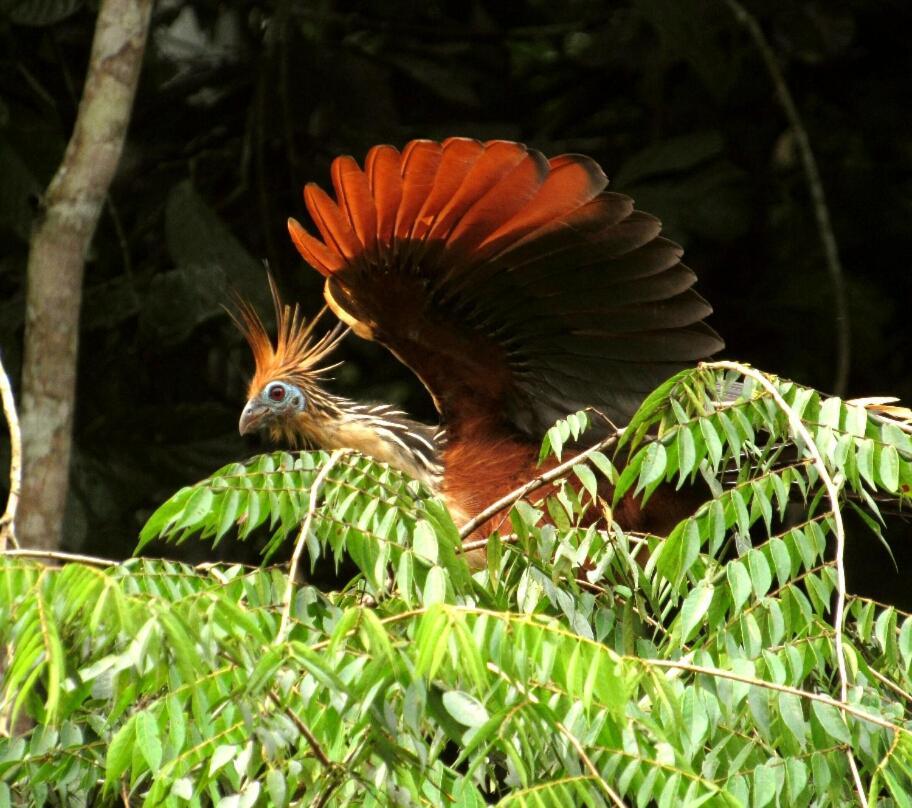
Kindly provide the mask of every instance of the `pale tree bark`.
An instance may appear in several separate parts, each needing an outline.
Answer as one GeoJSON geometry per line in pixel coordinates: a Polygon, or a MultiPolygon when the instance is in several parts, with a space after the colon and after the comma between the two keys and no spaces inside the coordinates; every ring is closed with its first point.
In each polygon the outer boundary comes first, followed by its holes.
{"type": "Polygon", "coordinates": [[[143,56],[153,0],[101,0],[84,88],[74,130],[59,168],[44,196],[42,216],[32,236],[28,267],[25,343],[21,398],[24,471],[16,533],[22,545],[50,549],[60,546],[68,484],[75,393],[79,314],[85,258],[122,151],[143,56]]]}

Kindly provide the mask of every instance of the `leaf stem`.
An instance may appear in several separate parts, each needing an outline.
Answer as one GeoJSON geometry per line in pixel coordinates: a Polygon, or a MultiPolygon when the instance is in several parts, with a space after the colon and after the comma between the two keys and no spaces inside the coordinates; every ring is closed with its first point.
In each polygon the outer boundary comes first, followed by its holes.
{"type": "MultiPolygon", "coordinates": [[[[732,370],[752,379],[762,386],[770,395],[776,404],[787,416],[792,434],[803,441],[824,486],[830,501],[836,541],[835,561],[837,576],[837,596],[834,618],[835,640],[835,651],[840,684],[840,697],[843,720],[847,726],[848,676],[843,635],[845,618],[846,584],[844,555],[845,551],[845,533],[839,499],[839,490],[827,468],[814,439],[796,411],[787,403],[773,383],[763,374],[745,365],[728,360],[708,363],[701,363],[701,367],[709,369],[732,370]]],[[[852,751],[847,748],[847,757],[861,805],[866,808],[868,804],[858,768],[852,751]]]]}
{"type": "Polygon", "coordinates": [[[647,666],[677,670],[725,679],[777,692],[793,695],[799,698],[824,704],[832,707],[845,714],[849,714],[858,719],[898,733],[912,735],[908,729],[878,716],[826,695],[753,677],[738,674],[729,670],[688,663],[680,660],[672,660],[626,656],[624,659],[647,666]]]}
{"type": "Polygon", "coordinates": [[[123,562],[111,559],[95,556],[34,548],[18,548],[12,549],[0,549],[0,557],[43,558],[66,563],[80,563],[95,566],[117,566],[123,562]]]}
{"type": "Polygon", "coordinates": [[[582,460],[594,453],[600,451],[613,445],[624,432],[624,428],[618,428],[613,434],[560,464],[541,474],[492,503],[464,524],[459,531],[460,539],[464,539],[492,517],[511,506],[529,493],[564,475],[582,460]]]}
{"type": "Polygon", "coordinates": [[[283,607],[280,625],[275,640],[276,645],[286,641],[289,628],[295,581],[300,560],[307,538],[311,530],[313,519],[319,503],[319,496],[330,471],[345,455],[351,453],[353,449],[343,448],[334,451],[316,477],[311,488],[308,510],[297,539],[291,560],[283,600],[283,607]]]}

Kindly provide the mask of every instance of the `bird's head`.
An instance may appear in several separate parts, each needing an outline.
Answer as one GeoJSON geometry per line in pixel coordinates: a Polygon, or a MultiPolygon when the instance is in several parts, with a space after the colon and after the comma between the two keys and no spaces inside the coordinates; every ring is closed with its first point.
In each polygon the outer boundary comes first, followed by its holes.
{"type": "Polygon", "coordinates": [[[273,440],[295,445],[305,442],[323,444],[321,437],[331,428],[336,409],[332,396],[325,392],[320,385],[323,375],[337,365],[319,366],[348,332],[340,323],[317,338],[313,334],[325,309],[306,325],[297,306],[292,307],[282,304],[274,282],[269,278],[276,313],[277,335],[274,343],[254,307],[243,301],[239,302],[234,318],[251,348],[255,362],[255,371],[248,390],[248,399],[239,420],[239,430],[242,435],[265,429],[273,440]]]}

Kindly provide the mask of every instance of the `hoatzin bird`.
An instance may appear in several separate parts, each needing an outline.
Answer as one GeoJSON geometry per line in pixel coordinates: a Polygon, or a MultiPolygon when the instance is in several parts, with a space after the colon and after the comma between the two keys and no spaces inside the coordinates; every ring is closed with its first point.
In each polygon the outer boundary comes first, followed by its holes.
{"type": "MultiPolygon", "coordinates": [[[[440,143],[415,139],[400,152],[385,144],[369,150],[363,169],[348,155],[335,159],[331,171],[335,200],[314,184],[307,184],[303,198],[321,238],[311,235],[293,218],[288,223],[291,238],[306,262],[325,277],[324,295],[329,308],[359,337],[380,342],[420,377],[440,414],[440,426],[421,425],[389,405],[357,404],[324,391],[321,364],[345,333],[339,326],[317,339],[294,308],[283,306],[273,286],[279,324],[274,344],[254,310],[242,305],[240,322],[257,364],[239,426],[241,434],[263,428],[275,439],[327,448],[351,447],[408,472],[442,494],[458,524],[535,475],[538,450],[546,430],[559,418],[590,405],[618,424],[627,421],[647,393],[678,370],[721,349],[723,341],[702,320],[712,309],[692,288],[696,276],[681,262],[682,248],[660,235],[660,221],[636,209],[630,197],[605,190],[609,180],[594,160],[573,153],[550,158],[519,143],[452,138],[440,143]]],[[[626,529],[656,529],[634,504],[628,502],[615,517],[626,529]]]]}

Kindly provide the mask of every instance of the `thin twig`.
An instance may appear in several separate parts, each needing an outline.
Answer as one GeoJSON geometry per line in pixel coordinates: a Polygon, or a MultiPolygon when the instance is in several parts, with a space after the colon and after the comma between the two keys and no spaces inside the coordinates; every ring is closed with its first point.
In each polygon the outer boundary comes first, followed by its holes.
{"type": "Polygon", "coordinates": [[[893,682],[887,677],[880,673],[872,667],[868,667],[866,673],[870,674],[884,685],[900,695],[909,702],[912,703],[912,695],[906,691],[897,684],[893,682]]]}
{"type": "Polygon", "coordinates": [[[223,566],[223,562],[202,562],[194,567],[194,571],[199,571],[210,576],[220,583],[226,585],[229,583],[229,579],[220,571],[220,567],[223,566]]]}
{"type": "Polygon", "coordinates": [[[316,477],[311,488],[308,510],[297,539],[291,561],[283,599],[283,607],[280,625],[275,641],[278,645],[285,640],[289,629],[290,617],[294,592],[294,585],[300,560],[319,502],[319,496],[329,473],[343,456],[354,451],[348,448],[341,448],[333,452],[316,477]]]}
{"type": "Polygon", "coordinates": [[[683,661],[627,656],[623,659],[646,666],[673,669],[725,679],[777,692],[793,695],[801,699],[818,702],[833,707],[843,713],[850,714],[859,719],[892,731],[912,736],[912,732],[902,726],[821,693],[816,693],[787,685],[778,684],[771,681],[738,674],[729,670],[693,664],[683,661]]]}
{"type": "MultiPolygon", "coordinates": [[[[786,402],[777,389],[763,374],[742,364],[728,361],[710,362],[701,366],[709,369],[732,370],[757,382],[768,392],[777,405],[787,416],[792,433],[803,441],[824,486],[831,504],[836,542],[835,560],[837,576],[837,597],[834,617],[835,649],[840,685],[840,700],[844,706],[848,699],[848,675],[844,644],[844,632],[846,585],[844,556],[845,550],[845,534],[839,500],[839,491],[829,472],[817,446],[809,431],[793,408],[786,402]]],[[[847,757],[861,805],[866,808],[868,804],[858,768],[851,750],[847,748],[847,757]]],[[[843,705],[843,721],[848,723],[843,705]]]]}
{"type": "Polygon", "coordinates": [[[611,435],[589,448],[534,478],[491,504],[463,525],[460,529],[459,534],[462,540],[473,532],[481,525],[500,512],[508,508],[531,492],[564,475],[576,465],[592,454],[613,445],[623,433],[623,428],[619,428],[611,435]]]}
{"type": "MultiPolygon", "coordinates": [[[[489,537],[488,537],[470,542],[463,543],[462,548],[463,553],[467,553],[476,550],[484,548],[489,544],[489,537]]],[[[500,540],[502,544],[512,544],[518,542],[519,538],[517,534],[508,534],[510,535],[501,536],[500,540]]]]}
{"type": "Polygon", "coordinates": [[[328,756],[311,730],[289,706],[284,706],[276,692],[271,690],[266,692],[268,697],[290,719],[300,733],[304,737],[317,760],[327,769],[334,780],[338,778],[336,765],[328,756]]]}
{"type": "Polygon", "coordinates": [[[324,767],[333,770],[335,767],[333,762],[322,748],[318,740],[307,726],[293,710],[287,706],[283,706],[280,699],[273,691],[269,691],[268,695],[277,707],[281,708],[287,717],[292,721],[299,732],[304,736],[314,755],[324,767]]]}
{"type": "Polygon", "coordinates": [[[11,451],[9,493],[5,510],[0,520],[0,551],[5,550],[8,541],[18,548],[15,531],[15,518],[21,492],[22,472],[21,430],[10,381],[0,357],[0,393],[4,413],[9,429],[11,451]]]}
{"type": "Polygon", "coordinates": [[[748,31],[760,53],[775,88],[777,97],[796,139],[799,154],[809,188],[815,217],[833,290],[837,356],[836,371],[833,389],[836,396],[845,397],[850,369],[851,331],[846,290],[841,261],[830,218],[829,210],[816,159],[810,145],[809,138],[775,55],[757,19],[737,0],[724,0],[736,18],[748,31]]]}
{"type": "MultiPolygon", "coordinates": [[[[610,787],[586,753],[579,741],[567,727],[559,721],[555,721],[555,726],[574,748],[585,766],[608,798],[618,808],[627,808],[619,794],[610,787]]],[[[490,671],[518,690],[531,704],[541,704],[540,699],[520,681],[513,677],[508,676],[504,670],[492,662],[488,662],[487,667],[490,671]]]]}
{"type": "Polygon", "coordinates": [[[894,733],[894,736],[889,748],[884,754],[881,760],[871,778],[872,788],[871,787],[872,794],[874,791],[874,787],[881,771],[883,770],[888,762],[893,756],[899,743],[901,737],[900,733],[894,733]]]}
{"type": "Polygon", "coordinates": [[[562,722],[558,721],[556,727],[572,745],[588,770],[599,786],[617,808],[626,808],[626,805],[620,796],[606,781],[586,753],[581,743],[576,737],[562,722]]]}
{"type": "Polygon", "coordinates": [[[79,563],[97,566],[116,566],[123,563],[122,561],[87,555],[70,553],[61,551],[44,550],[36,548],[15,548],[17,549],[0,550],[0,557],[42,558],[69,563],[79,563]]]}

